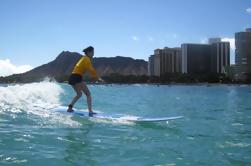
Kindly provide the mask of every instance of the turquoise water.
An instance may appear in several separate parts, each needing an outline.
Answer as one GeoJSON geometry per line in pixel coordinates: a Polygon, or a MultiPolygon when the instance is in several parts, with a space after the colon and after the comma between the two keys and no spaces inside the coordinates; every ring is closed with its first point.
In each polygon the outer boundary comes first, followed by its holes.
{"type": "MultiPolygon", "coordinates": [[[[93,120],[67,116],[47,110],[59,105],[67,105],[75,93],[69,85],[47,82],[29,84],[0,86],[0,165],[17,165],[34,166],[55,165],[59,166],[108,165],[136,166],[147,165],[169,166],[174,165],[220,165],[251,165],[251,86],[228,86],[224,85],[210,86],[173,86],[133,85],[103,85],[89,86],[92,93],[95,111],[103,113],[125,116],[132,116],[155,117],[184,115],[183,119],[173,121],[156,123],[131,123],[124,121],[93,120]]],[[[82,109],[86,109],[85,97],[75,106],[82,109]]]]}

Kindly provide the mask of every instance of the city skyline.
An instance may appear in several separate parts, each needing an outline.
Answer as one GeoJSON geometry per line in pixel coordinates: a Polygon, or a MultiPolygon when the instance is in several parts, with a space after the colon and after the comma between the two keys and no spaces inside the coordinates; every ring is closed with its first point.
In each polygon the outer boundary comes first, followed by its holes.
{"type": "Polygon", "coordinates": [[[62,51],[81,52],[82,48],[89,45],[93,45],[96,49],[96,57],[129,56],[134,58],[147,60],[152,53],[154,49],[166,47],[180,47],[182,43],[205,43],[207,38],[214,37],[221,37],[222,39],[231,43],[231,63],[234,63],[234,34],[251,26],[251,3],[247,1],[240,2],[236,0],[226,1],[202,1],[195,0],[187,2],[181,1],[166,1],[162,0],[156,1],[144,1],[140,0],[136,1],[129,0],[119,1],[109,0],[105,2],[101,1],[60,1],[56,0],[52,1],[33,1],[25,0],[21,2],[20,1],[10,0],[10,1],[0,1],[0,19],[2,20],[0,32],[0,66],[6,62],[16,67],[29,66],[33,68],[53,60],[62,51]]]}

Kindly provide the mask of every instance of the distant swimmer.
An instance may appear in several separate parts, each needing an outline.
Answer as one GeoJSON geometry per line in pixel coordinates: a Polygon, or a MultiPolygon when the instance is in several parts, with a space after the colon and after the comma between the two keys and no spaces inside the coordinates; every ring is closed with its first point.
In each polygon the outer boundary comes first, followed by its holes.
{"type": "Polygon", "coordinates": [[[74,105],[82,95],[82,91],[83,91],[87,98],[88,109],[89,111],[89,116],[94,116],[92,115],[96,114],[92,109],[92,101],[91,94],[87,86],[82,77],[87,70],[89,72],[91,76],[95,81],[104,82],[102,78],[98,76],[98,75],[91,62],[92,59],[94,55],[94,48],[91,46],[90,46],[86,48],[82,51],[86,54],[84,56],[80,58],[80,59],[76,64],[69,78],[68,83],[72,86],[76,93],[76,95],[73,99],[71,103],[68,106],[67,112],[71,112],[74,110],[72,109],[74,105]]]}

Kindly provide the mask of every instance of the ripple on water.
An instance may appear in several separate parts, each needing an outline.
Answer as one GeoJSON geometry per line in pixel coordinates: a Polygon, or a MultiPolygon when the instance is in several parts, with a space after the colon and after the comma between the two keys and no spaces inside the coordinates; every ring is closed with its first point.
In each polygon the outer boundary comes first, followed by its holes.
{"type": "Polygon", "coordinates": [[[235,147],[244,148],[251,146],[250,145],[249,143],[242,142],[238,142],[236,143],[227,141],[225,142],[226,144],[227,145],[231,147],[235,147]]]}
{"type": "Polygon", "coordinates": [[[21,137],[22,138],[15,138],[14,140],[18,142],[26,142],[26,143],[30,141],[27,139],[25,139],[21,137]]]}
{"type": "MultiPolygon", "coordinates": [[[[168,123],[140,123],[128,124],[123,121],[114,121],[90,120],[62,115],[57,113],[49,112],[48,107],[55,104],[66,105],[75,92],[66,84],[46,83],[39,83],[23,86],[17,86],[0,90],[0,110],[3,105],[5,109],[0,111],[0,165],[17,165],[18,161],[22,165],[36,165],[37,161],[44,165],[58,165],[62,166],[75,165],[159,165],[163,166],[174,165],[250,165],[250,138],[250,105],[247,101],[246,86],[240,92],[237,87],[214,86],[209,88],[201,86],[162,86],[158,87],[148,86],[125,86],[113,85],[113,87],[106,87],[90,86],[94,99],[94,108],[109,114],[114,114],[153,117],[158,116],[181,115],[186,116],[182,120],[172,121],[168,123]],[[232,94],[227,94],[230,88],[232,94]],[[5,99],[1,98],[5,93],[5,99]]],[[[87,108],[82,99],[78,104],[79,108],[87,108]]]]}
{"type": "Polygon", "coordinates": [[[7,156],[3,155],[0,155],[0,163],[5,164],[16,164],[27,163],[28,160],[26,159],[19,159],[16,157],[7,156]]]}

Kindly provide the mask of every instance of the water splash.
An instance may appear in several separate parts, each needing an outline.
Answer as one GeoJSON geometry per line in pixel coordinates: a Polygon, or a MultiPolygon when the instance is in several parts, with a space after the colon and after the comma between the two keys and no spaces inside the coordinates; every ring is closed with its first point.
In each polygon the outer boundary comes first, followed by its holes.
{"type": "Polygon", "coordinates": [[[92,121],[98,123],[103,123],[115,125],[129,125],[131,126],[136,125],[135,121],[133,120],[135,120],[139,117],[127,115],[122,115],[124,116],[116,117],[110,117],[109,119],[103,118],[105,119],[101,118],[95,118],[89,119],[92,121]]]}
{"type": "Polygon", "coordinates": [[[61,92],[62,94],[63,90],[58,84],[51,82],[42,82],[38,83],[35,83],[19,85],[19,84],[15,85],[11,85],[6,87],[0,87],[0,108],[1,108],[0,112],[5,111],[16,112],[20,112],[24,110],[28,111],[31,110],[38,108],[46,108],[58,105],[60,104],[59,97],[59,96],[61,92]]]}
{"type": "MultiPolygon", "coordinates": [[[[36,122],[43,126],[45,125],[60,124],[65,124],[73,126],[80,124],[74,121],[69,117],[59,116],[48,109],[61,105],[60,96],[64,91],[58,83],[52,82],[44,81],[37,83],[23,84],[9,85],[5,87],[0,87],[0,114],[10,114],[15,119],[18,113],[24,113],[33,116],[35,115],[39,120],[36,122]]],[[[35,117],[31,117],[31,119],[35,117]]]]}

